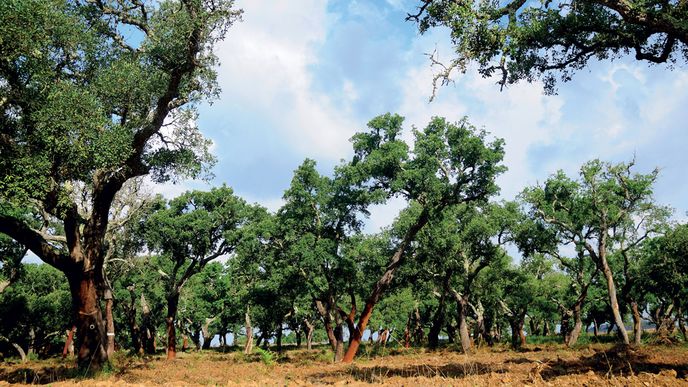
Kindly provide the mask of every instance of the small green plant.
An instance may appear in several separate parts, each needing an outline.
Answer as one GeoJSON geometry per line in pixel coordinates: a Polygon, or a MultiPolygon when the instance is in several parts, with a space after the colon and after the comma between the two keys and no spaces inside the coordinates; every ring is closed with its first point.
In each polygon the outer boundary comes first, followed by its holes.
{"type": "Polygon", "coordinates": [[[274,365],[274,353],[266,349],[264,349],[257,347],[256,346],[255,351],[260,357],[261,362],[266,365],[270,366],[274,365]]]}

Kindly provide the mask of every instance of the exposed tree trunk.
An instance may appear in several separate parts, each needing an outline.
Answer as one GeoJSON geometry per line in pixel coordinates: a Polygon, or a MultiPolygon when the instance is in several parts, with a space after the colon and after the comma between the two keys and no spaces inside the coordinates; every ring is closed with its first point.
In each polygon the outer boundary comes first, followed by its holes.
{"type": "Polygon", "coordinates": [[[11,285],[10,281],[6,280],[1,280],[0,283],[0,294],[1,294],[11,285]]]}
{"type": "Polygon", "coordinates": [[[573,314],[574,324],[566,338],[566,342],[565,342],[568,347],[572,347],[576,344],[582,330],[583,324],[581,314],[581,307],[582,302],[575,304],[572,312],[573,314]]]}
{"type": "Polygon", "coordinates": [[[168,295],[167,302],[166,332],[167,334],[167,360],[174,360],[176,357],[176,331],[175,322],[177,313],[179,297],[179,293],[175,291],[168,295]]]}
{"type": "Polygon", "coordinates": [[[332,350],[336,352],[337,346],[337,340],[335,336],[334,330],[332,326],[332,318],[330,313],[328,309],[323,302],[319,300],[315,300],[316,308],[320,315],[323,321],[324,327],[329,341],[332,348],[332,350]]]}
{"type": "Polygon", "coordinates": [[[73,337],[76,330],[76,326],[73,326],[72,328],[66,331],[67,337],[63,350],[62,356],[63,360],[68,354],[73,356],[74,352],[73,337]]]}
{"type": "Polygon", "coordinates": [[[471,348],[471,340],[467,323],[466,319],[467,311],[469,304],[468,299],[468,295],[459,293],[455,289],[450,288],[449,290],[452,294],[457,304],[457,319],[462,350],[465,353],[469,352],[471,348]]]}
{"type": "Polygon", "coordinates": [[[468,306],[468,300],[463,296],[459,296],[457,303],[457,310],[458,316],[457,316],[459,327],[459,334],[461,343],[462,351],[467,354],[471,348],[471,340],[467,323],[466,318],[466,313],[468,306]]]}
{"type": "Polygon", "coordinates": [[[314,330],[314,324],[310,323],[307,319],[304,319],[304,323],[306,336],[306,340],[307,350],[311,351],[312,347],[312,338],[314,330]]]}
{"type": "Polygon", "coordinates": [[[106,288],[103,293],[103,298],[105,301],[105,313],[106,329],[107,343],[106,350],[108,358],[112,356],[115,350],[115,331],[113,315],[112,309],[113,305],[113,298],[111,289],[106,288]]]}
{"type": "Polygon", "coordinates": [[[415,346],[422,346],[424,339],[424,333],[421,322],[421,318],[419,310],[417,304],[414,309],[414,330],[413,337],[415,346]]]}
{"type": "Polygon", "coordinates": [[[276,332],[276,344],[277,352],[280,353],[282,352],[282,342],[283,326],[281,322],[280,322],[277,327],[276,332]]]}
{"type": "Polygon", "coordinates": [[[594,337],[597,338],[599,333],[599,326],[597,320],[598,319],[593,319],[593,329],[594,337]]]}
{"type": "Polygon", "coordinates": [[[521,349],[526,343],[526,338],[523,332],[523,329],[525,321],[525,314],[520,316],[509,318],[510,325],[512,332],[512,336],[511,343],[513,349],[521,349]]]}
{"type": "Polygon", "coordinates": [[[343,328],[341,323],[334,328],[334,334],[336,342],[334,354],[334,362],[339,362],[343,359],[344,355],[344,349],[343,328]]]}
{"type": "MultiPolygon", "coordinates": [[[[439,304],[433,318],[433,322],[428,334],[428,345],[430,349],[436,349],[439,345],[439,335],[443,326],[444,326],[446,311],[445,305],[446,301],[446,286],[443,286],[442,292],[440,296],[439,304]]],[[[448,279],[450,275],[446,277],[448,279]]]]}
{"type": "Polygon", "coordinates": [[[452,344],[456,342],[456,327],[452,324],[451,320],[450,320],[446,322],[445,328],[447,333],[448,339],[448,343],[452,344]]]}
{"type": "Polygon", "coordinates": [[[140,329],[136,320],[136,299],[134,289],[134,285],[127,288],[130,294],[130,304],[126,308],[126,313],[130,332],[132,349],[134,353],[141,355],[143,354],[143,348],[141,338],[141,334],[140,329]]]}
{"type": "Polygon", "coordinates": [[[342,360],[345,364],[352,362],[360,345],[361,340],[375,306],[384,292],[393,280],[395,272],[402,263],[405,250],[417,234],[428,221],[429,215],[427,208],[424,208],[416,221],[407,232],[391,258],[385,271],[381,277],[374,286],[371,293],[367,299],[356,328],[352,333],[349,347],[342,360]]]}
{"type": "Polygon", "coordinates": [[[631,301],[630,305],[631,305],[633,324],[634,341],[634,345],[638,346],[641,344],[642,334],[642,319],[639,310],[637,301],[631,301]]]}
{"type": "Polygon", "coordinates": [[[618,302],[616,288],[613,277],[612,271],[608,264],[606,257],[606,231],[600,241],[599,253],[599,261],[602,267],[602,271],[606,281],[611,310],[613,319],[618,329],[620,337],[624,344],[628,345],[630,342],[620,311],[618,302]]]}
{"type": "Polygon", "coordinates": [[[679,331],[680,331],[683,337],[684,342],[688,342],[688,330],[684,322],[683,312],[682,311],[680,307],[677,311],[678,320],[677,322],[679,331]]]}
{"type": "Polygon", "coordinates": [[[151,323],[150,308],[143,293],[141,295],[142,317],[143,348],[147,354],[155,354],[156,350],[155,335],[155,329],[151,323]]]}
{"type": "Polygon", "coordinates": [[[298,329],[294,331],[295,335],[296,347],[300,349],[302,345],[302,338],[303,334],[301,330],[299,329],[298,329]]]}
{"type": "Polygon", "coordinates": [[[251,324],[250,313],[250,308],[251,307],[247,306],[245,314],[245,329],[247,341],[244,347],[244,354],[249,355],[252,353],[253,343],[253,333],[251,324]]]}
{"type": "Polygon", "coordinates": [[[78,333],[76,338],[77,358],[78,367],[84,372],[92,372],[100,370],[107,360],[105,325],[98,302],[95,270],[84,271],[78,269],[66,272],[70,288],[75,315],[75,319],[78,333]]]}
{"type": "Polygon", "coordinates": [[[474,333],[474,336],[477,342],[478,347],[482,345],[483,341],[487,341],[488,332],[487,334],[484,315],[484,308],[479,299],[475,306],[474,304],[468,303],[476,317],[476,321],[474,333]]]}
{"type": "Polygon", "coordinates": [[[216,318],[206,318],[203,325],[202,326],[201,330],[203,338],[203,342],[202,347],[203,350],[207,350],[210,349],[210,345],[213,337],[214,337],[214,334],[211,334],[209,329],[210,325],[215,319],[216,318]]]}

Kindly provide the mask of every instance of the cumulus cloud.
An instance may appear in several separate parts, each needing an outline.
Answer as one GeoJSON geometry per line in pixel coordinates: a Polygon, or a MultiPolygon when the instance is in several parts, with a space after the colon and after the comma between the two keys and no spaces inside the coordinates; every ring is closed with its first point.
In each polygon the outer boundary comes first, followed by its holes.
{"type": "MultiPolygon", "coordinates": [[[[357,126],[346,113],[346,107],[335,105],[327,94],[315,92],[312,86],[311,69],[318,65],[317,49],[325,40],[328,28],[334,21],[334,16],[327,13],[326,1],[306,0],[296,4],[285,1],[251,1],[238,2],[237,6],[245,9],[244,21],[233,27],[228,37],[218,48],[217,52],[222,65],[219,72],[219,82],[224,92],[214,109],[238,107],[244,115],[253,115],[254,121],[271,127],[272,133],[298,152],[322,159],[338,160],[346,155],[350,148],[348,140],[357,126]]],[[[353,85],[347,85],[345,92],[353,98],[356,92],[353,85]]]]}

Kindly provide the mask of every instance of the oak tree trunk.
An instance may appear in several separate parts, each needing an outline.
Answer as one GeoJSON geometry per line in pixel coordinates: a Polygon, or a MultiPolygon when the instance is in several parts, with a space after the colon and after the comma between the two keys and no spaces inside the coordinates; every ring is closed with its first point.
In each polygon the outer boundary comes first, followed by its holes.
{"type": "Polygon", "coordinates": [[[320,300],[315,301],[316,308],[322,319],[327,336],[333,351],[337,352],[336,351],[337,347],[337,340],[335,336],[334,330],[332,326],[332,320],[330,312],[328,307],[320,300]]]}
{"type": "Polygon", "coordinates": [[[315,326],[306,319],[304,319],[304,323],[306,336],[306,340],[307,350],[311,351],[312,347],[312,338],[315,326]]]}
{"type": "Polygon", "coordinates": [[[72,328],[66,331],[67,337],[63,350],[62,357],[63,359],[67,357],[68,354],[73,356],[74,352],[73,337],[76,330],[76,326],[73,326],[72,328]]]}
{"type": "Polygon", "coordinates": [[[574,324],[568,336],[566,343],[567,346],[570,347],[574,346],[576,344],[582,330],[583,324],[581,316],[581,309],[580,305],[576,305],[578,306],[574,306],[573,314],[574,324]]]}
{"type": "Polygon", "coordinates": [[[249,355],[251,354],[253,346],[253,333],[251,324],[250,313],[250,309],[251,308],[247,307],[245,315],[245,329],[247,340],[244,349],[244,354],[249,355]]]}
{"type": "Polygon", "coordinates": [[[510,318],[510,325],[512,332],[511,339],[512,349],[521,349],[526,343],[526,338],[523,332],[523,329],[525,321],[525,316],[517,316],[519,317],[510,318]]]}
{"type": "Polygon", "coordinates": [[[462,351],[467,354],[471,348],[471,340],[466,319],[466,313],[468,305],[468,300],[464,297],[460,297],[457,303],[457,308],[458,316],[457,316],[459,327],[459,334],[461,343],[462,351]]]}
{"type": "MultiPolygon", "coordinates": [[[[617,298],[617,294],[612,272],[606,259],[606,255],[604,253],[599,255],[603,273],[606,281],[608,294],[609,297],[613,320],[617,327],[620,337],[624,344],[628,345],[630,343],[628,335],[626,331],[623,319],[621,315],[617,298]]],[[[600,249],[604,249],[604,245],[603,247],[600,249]]]]}
{"type": "Polygon", "coordinates": [[[634,345],[641,345],[642,333],[642,319],[639,310],[637,301],[631,301],[631,306],[633,323],[634,345]]]}
{"type": "Polygon", "coordinates": [[[79,369],[83,372],[95,372],[100,370],[107,360],[105,325],[98,302],[97,287],[94,270],[85,271],[75,270],[66,273],[70,288],[77,329],[76,347],[77,351],[77,362],[79,369]]]}
{"type": "Polygon", "coordinates": [[[103,295],[103,299],[105,300],[105,312],[106,330],[107,342],[106,351],[109,359],[115,351],[115,331],[113,315],[112,309],[113,305],[113,299],[112,292],[109,288],[105,288],[103,295]]]}
{"type": "Polygon", "coordinates": [[[173,292],[167,299],[166,334],[167,332],[167,360],[174,360],[176,357],[176,331],[175,322],[178,308],[179,294],[178,292],[173,292]]]}
{"type": "Polygon", "coordinates": [[[343,328],[341,324],[338,324],[335,328],[333,333],[336,341],[334,355],[334,362],[339,362],[343,359],[344,355],[344,345],[343,332],[343,328]]]}
{"type": "Polygon", "coordinates": [[[436,349],[439,345],[439,335],[444,324],[445,320],[445,314],[446,291],[443,291],[440,297],[439,304],[437,309],[433,318],[433,323],[429,331],[428,336],[428,345],[430,349],[436,349]]]}
{"type": "Polygon", "coordinates": [[[350,344],[348,349],[342,360],[345,364],[352,362],[358,350],[364,332],[366,328],[375,306],[384,292],[393,280],[395,272],[402,263],[404,253],[407,247],[429,220],[429,215],[428,210],[424,208],[415,223],[409,229],[390,260],[384,273],[374,286],[370,295],[366,300],[365,306],[362,312],[357,326],[351,334],[350,344]]]}

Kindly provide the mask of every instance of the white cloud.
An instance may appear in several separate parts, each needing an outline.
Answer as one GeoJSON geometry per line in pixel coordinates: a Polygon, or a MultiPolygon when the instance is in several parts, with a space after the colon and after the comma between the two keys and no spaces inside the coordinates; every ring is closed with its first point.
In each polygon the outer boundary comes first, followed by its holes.
{"type": "MultiPolygon", "coordinates": [[[[529,148],[536,143],[547,143],[551,141],[553,129],[559,126],[560,112],[563,102],[559,96],[543,96],[541,84],[522,83],[508,88],[501,92],[493,79],[484,79],[470,69],[464,74],[460,74],[455,77],[456,84],[438,88],[435,101],[428,103],[432,90],[433,71],[427,61],[408,71],[403,88],[403,101],[398,112],[407,118],[407,123],[422,128],[427,124],[432,116],[442,116],[452,121],[457,121],[468,114],[469,122],[478,127],[484,127],[494,137],[505,138],[506,150],[504,164],[510,168],[498,181],[502,189],[502,198],[511,199],[527,184],[534,184],[536,177],[529,168],[528,159],[529,148]]],[[[441,47],[442,52],[451,52],[447,47],[441,47]]],[[[421,50],[414,48],[419,54],[421,50]]]]}
{"type": "MultiPolygon", "coordinates": [[[[222,65],[219,69],[219,81],[224,92],[220,103],[213,107],[220,110],[225,106],[237,106],[246,114],[254,114],[257,120],[268,120],[274,127],[274,131],[295,150],[320,159],[337,160],[348,154],[350,148],[348,140],[357,127],[341,106],[335,106],[327,95],[314,91],[312,78],[309,69],[318,64],[316,50],[326,39],[328,26],[334,21],[334,16],[327,13],[326,1],[308,0],[299,2],[298,6],[288,1],[242,1],[237,5],[245,10],[244,21],[231,29],[227,38],[218,48],[217,52],[222,65]]],[[[348,91],[349,95],[356,96],[352,86],[348,91]]]]}

